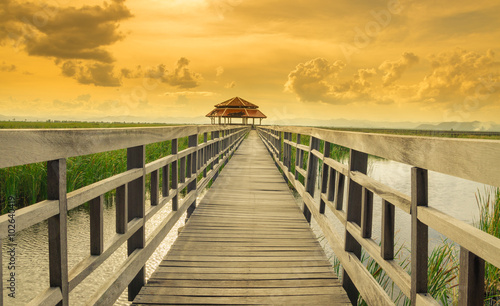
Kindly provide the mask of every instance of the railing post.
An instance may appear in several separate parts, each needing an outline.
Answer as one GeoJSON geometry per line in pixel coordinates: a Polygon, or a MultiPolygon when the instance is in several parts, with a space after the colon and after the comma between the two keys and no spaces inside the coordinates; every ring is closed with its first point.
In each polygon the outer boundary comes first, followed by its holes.
{"type": "Polygon", "coordinates": [[[150,203],[153,207],[154,206],[158,205],[159,201],[159,170],[155,170],[151,172],[150,177],[150,203]]]}
{"type": "MultiPolygon", "coordinates": [[[[363,187],[362,191],[362,195],[361,230],[361,234],[363,238],[372,238],[372,230],[373,208],[373,193],[369,190],[363,187]]],[[[381,223],[385,224],[384,222],[381,223]]]]}
{"type": "Polygon", "coordinates": [[[128,200],[127,196],[128,192],[128,184],[126,184],[121,186],[116,189],[116,233],[121,234],[125,234],[128,228],[128,200]]]}
{"type": "MultiPolygon", "coordinates": [[[[319,140],[311,135],[310,140],[307,171],[306,173],[305,184],[306,192],[310,194],[312,198],[314,198],[315,184],[317,176],[318,166],[318,158],[311,152],[314,150],[319,150],[319,140]]],[[[306,219],[310,224],[311,221],[311,213],[308,207],[304,202],[303,212],[306,219]]]]}
{"type": "Polygon", "coordinates": [[[382,214],[381,249],[381,255],[384,260],[390,260],[394,259],[394,243],[395,221],[395,207],[389,202],[385,200],[382,200],[382,214]]]}
{"type": "MultiPolygon", "coordinates": [[[[329,173],[329,169],[328,165],[324,162],[325,158],[331,157],[330,156],[330,147],[331,147],[330,143],[325,141],[324,146],[323,159],[322,176],[321,189],[320,193],[323,194],[327,192],[328,186],[329,173]]],[[[323,198],[319,197],[321,198],[320,203],[319,212],[322,214],[326,213],[325,212],[326,204],[323,199],[323,198]]]]}
{"type": "Polygon", "coordinates": [[[428,226],[418,220],[418,206],[428,206],[428,177],[427,170],[414,167],[411,170],[411,218],[412,222],[411,233],[411,304],[416,306],[417,294],[423,293],[427,293],[428,279],[428,226]]]}
{"type": "MultiPolygon", "coordinates": [[[[302,151],[297,145],[296,149],[295,160],[295,178],[297,181],[299,172],[296,170],[300,167],[302,167],[302,163],[301,156],[303,156],[302,151]]],[[[298,146],[301,142],[301,134],[297,134],[296,142],[298,146]]]]}
{"type": "MultiPolygon", "coordinates": [[[[130,182],[128,188],[128,222],[129,222],[136,218],[142,218],[142,225],[127,241],[127,245],[128,255],[130,256],[136,249],[145,247],[145,230],[144,226],[145,206],[145,145],[134,147],[127,149],[127,169],[143,168],[143,175],[135,180],[130,182]]],[[[145,283],[145,267],[143,266],[128,286],[128,298],[131,302],[139,292],[141,288],[145,283]]]]}
{"type": "Polygon", "coordinates": [[[103,221],[103,208],[104,196],[102,195],[90,201],[90,255],[101,255],[104,249],[104,244],[103,221]]]}
{"type": "Polygon", "coordinates": [[[167,197],[169,195],[170,183],[170,175],[169,164],[168,164],[164,166],[162,170],[162,195],[163,197],[167,197]]]}
{"type": "MultiPolygon", "coordinates": [[[[179,195],[178,197],[179,192],[178,187],[178,174],[179,160],[176,158],[174,162],[172,162],[172,174],[171,181],[172,189],[174,190],[175,194],[172,199],[172,211],[177,211],[178,209],[178,201],[179,195]]],[[[171,151],[172,155],[177,155],[178,151],[178,139],[172,139],[171,142],[171,151]]]]}
{"type": "MultiPolygon", "coordinates": [[[[195,151],[187,156],[187,169],[186,173],[188,179],[193,179],[194,175],[194,179],[189,183],[187,189],[188,195],[192,191],[196,190],[197,176],[197,151],[195,151]]],[[[191,148],[196,148],[198,143],[198,134],[195,134],[188,137],[188,146],[191,148]]],[[[188,207],[187,212],[187,216],[186,221],[194,211],[196,207],[196,197],[195,197],[192,204],[188,207]]]]}
{"type": "Polygon", "coordinates": [[[460,259],[459,292],[459,301],[458,305],[463,306],[467,306],[482,305],[484,301],[484,296],[485,290],[484,286],[485,268],[485,261],[473,253],[462,247],[460,247],[460,259]]]}
{"type": "Polygon", "coordinates": [[[48,219],[49,253],[49,269],[50,287],[60,287],[62,295],[62,301],[57,305],[69,305],[68,261],[67,240],[67,202],[66,187],[67,183],[66,178],[66,159],[47,161],[47,192],[48,200],[59,200],[59,214],[48,219]]]}
{"type": "MultiPolygon", "coordinates": [[[[220,133],[219,131],[215,131],[215,138],[213,138],[218,140],[214,143],[214,158],[216,155],[216,157],[213,162],[212,169],[214,169],[216,164],[218,164],[218,163],[220,159],[219,152],[220,154],[220,141],[219,137],[220,133]]],[[[215,182],[218,177],[218,171],[219,173],[218,169],[214,174],[212,181],[215,182]]]]}
{"type": "MultiPolygon", "coordinates": [[[[362,187],[349,178],[347,181],[347,196],[346,219],[347,222],[352,222],[358,225],[361,225],[361,211],[362,187]]],[[[367,168],[367,164],[368,154],[351,149],[350,151],[349,170],[352,171],[357,171],[366,174],[367,168]]],[[[343,286],[352,304],[356,304],[359,294],[358,290],[345,270],[343,272],[343,286]]],[[[345,251],[352,252],[354,256],[360,258],[361,254],[361,246],[353,236],[346,230],[345,233],[345,251]]]]}
{"type": "Polygon", "coordinates": [[[283,161],[283,152],[282,147],[283,133],[279,131],[277,131],[278,135],[279,138],[277,139],[278,149],[278,161],[283,161]]]}
{"type": "MultiPolygon", "coordinates": [[[[203,160],[202,166],[204,168],[203,173],[203,177],[206,177],[207,175],[207,168],[208,167],[204,167],[205,165],[209,159],[208,148],[206,145],[203,149],[203,155],[202,162],[203,160]]],[[[206,131],[204,134],[204,143],[205,145],[208,141],[208,134],[206,131]]],[[[206,166],[208,166],[207,164],[206,166]]]]}

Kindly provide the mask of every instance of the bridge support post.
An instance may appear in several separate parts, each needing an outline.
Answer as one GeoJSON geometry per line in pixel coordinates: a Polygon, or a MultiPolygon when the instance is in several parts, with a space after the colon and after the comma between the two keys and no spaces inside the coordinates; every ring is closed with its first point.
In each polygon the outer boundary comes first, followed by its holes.
{"type": "Polygon", "coordinates": [[[428,206],[428,175],[427,170],[415,167],[411,169],[411,219],[412,221],[411,234],[411,299],[412,305],[416,305],[417,301],[417,295],[427,293],[428,279],[428,226],[418,220],[418,206],[428,206]]]}
{"type": "MultiPolygon", "coordinates": [[[[171,181],[172,189],[174,190],[175,194],[172,199],[172,211],[177,211],[178,209],[178,192],[179,194],[178,185],[178,172],[179,162],[180,161],[176,160],[172,163],[172,174],[171,181]]],[[[171,144],[171,151],[172,155],[174,155],[178,153],[178,139],[172,139],[171,144]]]]}
{"type": "MultiPolygon", "coordinates": [[[[213,162],[212,165],[212,169],[214,169],[215,165],[219,163],[220,158],[219,154],[221,150],[220,149],[221,146],[219,138],[220,134],[220,132],[219,131],[215,131],[214,134],[214,139],[218,139],[217,140],[213,145],[213,156],[216,157],[213,162]]],[[[213,177],[213,182],[215,182],[218,176],[218,172],[220,172],[217,170],[213,177]]]]}
{"type": "Polygon", "coordinates": [[[66,159],[59,159],[47,162],[47,190],[48,200],[59,200],[59,214],[48,219],[49,253],[49,269],[50,287],[60,287],[63,300],[56,305],[69,305],[68,261],[67,246],[67,198],[66,159]]]}
{"type": "MultiPolygon", "coordinates": [[[[186,174],[188,180],[192,180],[188,185],[187,189],[188,195],[192,191],[196,191],[197,177],[197,150],[187,156],[187,167],[186,174]]],[[[198,143],[198,134],[189,136],[188,141],[188,145],[191,149],[192,147],[196,148],[198,143]]],[[[196,197],[195,197],[192,204],[188,207],[187,212],[187,216],[186,221],[194,211],[196,207],[196,197]]]]}
{"type": "MultiPolygon", "coordinates": [[[[209,149],[206,145],[203,149],[202,157],[202,161],[201,166],[205,166],[205,165],[209,159],[209,155],[208,151],[209,149]]],[[[206,131],[204,134],[204,143],[206,144],[208,141],[208,134],[206,131]]],[[[206,177],[207,175],[207,167],[204,167],[203,173],[203,177],[206,177]]]]}
{"type": "MultiPolygon", "coordinates": [[[[144,220],[145,214],[145,145],[134,147],[127,149],[127,169],[143,168],[143,175],[128,184],[128,223],[135,218],[142,218],[143,222],[141,227],[127,240],[127,252],[129,256],[137,249],[144,248],[145,246],[145,224],[144,220]]],[[[128,286],[128,297],[129,301],[132,301],[145,283],[145,267],[143,266],[128,286]]]]}
{"type": "MultiPolygon", "coordinates": [[[[347,183],[347,196],[346,219],[347,222],[353,222],[359,226],[361,225],[362,189],[360,185],[348,178],[347,183]]],[[[349,168],[350,171],[357,171],[366,174],[367,170],[367,166],[368,154],[351,149],[350,151],[349,168]]],[[[343,286],[352,304],[357,304],[357,300],[360,293],[349,276],[344,269],[342,278],[343,282],[343,286]]],[[[355,257],[361,258],[361,246],[353,236],[346,229],[345,234],[345,243],[344,247],[345,251],[353,253],[355,257]]]]}
{"type": "MultiPolygon", "coordinates": [[[[323,164],[321,176],[321,194],[327,193],[328,186],[329,172],[329,168],[327,164],[323,162],[323,164]]],[[[330,157],[330,147],[331,147],[330,143],[325,141],[324,148],[323,156],[323,160],[326,158],[330,157]]],[[[321,197],[319,211],[322,214],[326,213],[325,212],[326,204],[322,197],[321,197]]]]}
{"type": "MultiPolygon", "coordinates": [[[[302,161],[301,157],[303,156],[302,150],[299,149],[297,145],[296,149],[295,164],[295,178],[297,181],[299,172],[298,174],[297,168],[302,166],[302,161]]],[[[297,134],[296,142],[298,146],[301,142],[301,134],[297,134]]]]}
{"type": "MultiPolygon", "coordinates": [[[[318,169],[318,158],[311,152],[314,150],[319,150],[319,139],[311,136],[310,141],[308,160],[307,173],[305,181],[306,192],[314,199],[315,185],[318,169]]],[[[311,212],[308,207],[304,202],[303,206],[304,206],[303,210],[305,218],[310,224],[311,220],[311,212]]]]}
{"type": "Polygon", "coordinates": [[[482,305],[484,301],[484,295],[485,289],[484,285],[485,269],[485,261],[473,253],[461,246],[460,251],[460,259],[459,292],[459,301],[458,305],[465,306],[482,305]]]}

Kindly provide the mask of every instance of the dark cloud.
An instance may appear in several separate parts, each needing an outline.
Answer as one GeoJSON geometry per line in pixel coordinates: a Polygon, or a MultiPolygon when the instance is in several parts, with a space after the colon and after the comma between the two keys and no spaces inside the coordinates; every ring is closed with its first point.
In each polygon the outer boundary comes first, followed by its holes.
{"type": "Polygon", "coordinates": [[[17,70],[17,69],[16,65],[10,64],[5,63],[7,62],[2,62],[0,65],[0,71],[5,72],[12,72],[17,70]]]}
{"type": "Polygon", "coordinates": [[[115,75],[113,71],[114,67],[112,64],[100,63],[85,63],[73,61],[67,61],[62,64],[61,68],[63,75],[76,79],[79,83],[84,84],[107,87],[116,87],[121,85],[120,76],[115,75]]]}
{"type": "Polygon", "coordinates": [[[58,7],[45,4],[33,3],[20,3],[3,0],[0,4],[0,12],[2,16],[0,23],[0,44],[10,40],[18,47],[22,47],[29,55],[53,58],[57,64],[64,62],[60,66],[63,76],[71,77],[83,84],[92,84],[98,86],[120,86],[120,79],[113,74],[113,65],[114,57],[105,47],[111,45],[124,38],[124,34],[119,31],[118,26],[121,21],[133,16],[122,0],[113,0],[100,6],[85,5],[79,8],[71,7],[58,7]]]}
{"type": "Polygon", "coordinates": [[[52,57],[59,59],[76,59],[93,60],[108,63],[113,62],[113,57],[109,51],[102,48],[123,39],[124,35],[118,30],[118,22],[133,16],[125,5],[123,1],[115,0],[102,6],[90,6],[86,5],[80,8],[70,7],[63,8],[32,3],[24,3],[4,2],[0,7],[9,16],[0,23],[0,39],[9,37],[14,38],[23,43],[29,55],[52,57]]]}
{"type": "Polygon", "coordinates": [[[76,99],[77,101],[81,101],[88,102],[90,100],[91,96],[90,94],[82,94],[84,95],[79,95],[76,99]]]}
{"type": "Polygon", "coordinates": [[[188,89],[198,87],[200,82],[202,78],[201,74],[191,71],[188,67],[190,62],[187,58],[181,57],[177,62],[175,68],[171,71],[167,70],[166,66],[163,63],[155,67],[147,69],[143,74],[141,69],[137,69],[134,71],[126,71],[126,75],[133,75],[134,77],[143,76],[147,78],[157,79],[171,86],[183,89],[188,89]]]}
{"type": "Polygon", "coordinates": [[[68,77],[72,77],[76,74],[77,70],[77,65],[72,61],[67,61],[63,63],[61,67],[61,70],[64,76],[68,77]]]}
{"type": "Polygon", "coordinates": [[[410,52],[404,52],[399,60],[395,61],[385,61],[380,65],[378,69],[384,72],[382,79],[384,86],[388,86],[392,84],[397,80],[401,78],[403,74],[407,69],[415,64],[419,62],[419,57],[414,54],[410,52]]]}

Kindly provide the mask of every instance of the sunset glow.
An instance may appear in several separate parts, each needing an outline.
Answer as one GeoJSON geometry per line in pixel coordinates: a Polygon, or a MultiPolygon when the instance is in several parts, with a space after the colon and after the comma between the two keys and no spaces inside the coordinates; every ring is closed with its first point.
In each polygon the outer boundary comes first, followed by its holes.
{"type": "Polygon", "coordinates": [[[0,119],[31,118],[69,120],[127,120],[169,122],[168,118],[181,117],[187,122],[210,123],[210,118],[203,118],[217,103],[238,96],[258,105],[268,117],[264,123],[301,124],[299,118],[326,120],[343,118],[352,120],[429,122],[464,121],[500,122],[500,3],[488,0],[467,1],[393,0],[378,1],[358,0],[354,1],[212,0],[113,0],[108,2],[71,0],[34,1],[2,0],[0,7],[0,119]]]}

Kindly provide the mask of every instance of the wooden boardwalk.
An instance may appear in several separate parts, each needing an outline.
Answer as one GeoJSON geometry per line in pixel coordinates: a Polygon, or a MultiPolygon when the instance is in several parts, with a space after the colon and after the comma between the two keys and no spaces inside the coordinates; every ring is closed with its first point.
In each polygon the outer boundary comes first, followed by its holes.
{"type": "Polygon", "coordinates": [[[191,217],[161,264],[134,300],[134,304],[266,304],[351,305],[322,249],[302,214],[285,182],[255,131],[251,131],[191,217]]]}

